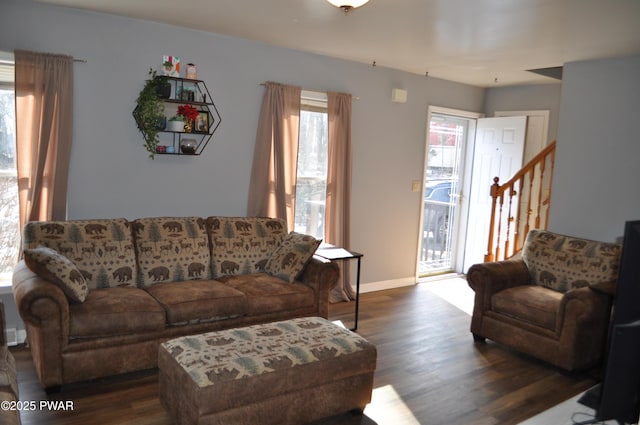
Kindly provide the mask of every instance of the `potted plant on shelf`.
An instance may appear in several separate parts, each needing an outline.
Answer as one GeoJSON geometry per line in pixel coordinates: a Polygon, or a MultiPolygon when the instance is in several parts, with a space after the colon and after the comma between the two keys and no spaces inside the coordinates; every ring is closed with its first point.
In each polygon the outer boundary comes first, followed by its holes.
{"type": "Polygon", "coordinates": [[[182,117],[177,115],[176,115],[172,117],[167,121],[167,130],[169,131],[182,132],[184,131],[184,122],[182,117]]]}
{"type": "Polygon", "coordinates": [[[170,90],[170,86],[167,80],[157,75],[155,70],[150,69],[149,74],[150,78],[146,80],[144,87],[140,92],[136,101],[136,107],[133,112],[134,117],[138,128],[142,133],[145,140],[145,148],[150,152],[149,156],[153,159],[156,152],[159,141],[158,133],[165,128],[166,122],[164,104],[161,93],[168,85],[170,90]]]}
{"type": "Polygon", "coordinates": [[[182,117],[184,124],[184,132],[191,132],[193,127],[193,122],[198,116],[198,110],[194,107],[190,105],[187,104],[178,106],[177,115],[182,117]]]}

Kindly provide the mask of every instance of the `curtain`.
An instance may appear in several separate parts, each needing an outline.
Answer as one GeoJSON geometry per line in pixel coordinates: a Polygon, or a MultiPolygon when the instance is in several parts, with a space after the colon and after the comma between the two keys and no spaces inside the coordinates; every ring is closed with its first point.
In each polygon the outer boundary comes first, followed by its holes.
{"type": "MultiPolygon", "coordinates": [[[[248,200],[248,215],[285,218],[290,232],[295,226],[295,201],[301,88],[268,82],[265,91],[258,126],[248,200]]],[[[348,249],[350,242],[351,154],[351,95],[347,94],[328,92],[328,162],[324,241],[348,249]]],[[[339,264],[341,271],[341,280],[331,295],[331,301],[351,300],[355,298],[349,280],[349,268],[345,261],[339,264]]]]}
{"type": "Polygon", "coordinates": [[[301,88],[271,82],[267,82],[262,104],[258,125],[249,193],[248,206],[248,215],[282,218],[286,220],[289,231],[293,230],[295,223],[295,200],[299,127],[301,88]]]}
{"type": "MultiPolygon", "coordinates": [[[[351,140],[351,106],[352,98],[351,94],[328,92],[328,158],[327,189],[325,215],[325,242],[348,249],[350,249],[350,211],[351,189],[351,163],[352,159],[351,140]]],[[[347,262],[340,262],[341,278],[338,284],[331,293],[331,301],[349,300],[354,299],[353,290],[349,282],[350,274],[347,262]]]]}
{"type": "Polygon", "coordinates": [[[62,220],[66,218],[68,171],[72,137],[73,91],[73,57],[24,51],[15,51],[16,134],[16,154],[19,197],[20,228],[28,221],[43,220],[62,220]]]}

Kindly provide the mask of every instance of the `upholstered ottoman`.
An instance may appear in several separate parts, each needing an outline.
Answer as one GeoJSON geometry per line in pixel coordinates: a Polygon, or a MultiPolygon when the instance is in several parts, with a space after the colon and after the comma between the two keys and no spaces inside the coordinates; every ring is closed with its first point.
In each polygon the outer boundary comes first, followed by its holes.
{"type": "Polygon", "coordinates": [[[298,425],[351,410],[362,410],[371,399],[377,352],[375,347],[360,336],[321,318],[303,318],[178,338],[163,343],[159,350],[159,390],[161,403],[169,412],[176,425],[231,425],[235,424],[286,425],[298,425]]]}

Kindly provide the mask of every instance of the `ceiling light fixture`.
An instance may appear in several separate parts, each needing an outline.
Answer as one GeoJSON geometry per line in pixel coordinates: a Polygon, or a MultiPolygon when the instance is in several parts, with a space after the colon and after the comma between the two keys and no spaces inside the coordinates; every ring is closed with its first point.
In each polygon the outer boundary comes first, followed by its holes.
{"type": "Polygon", "coordinates": [[[369,2],[369,0],[327,0],[328,2],[337,7],[342,9],[345,13],[345,14],[349,12],[353,9],[360,7],[369,2]]]}

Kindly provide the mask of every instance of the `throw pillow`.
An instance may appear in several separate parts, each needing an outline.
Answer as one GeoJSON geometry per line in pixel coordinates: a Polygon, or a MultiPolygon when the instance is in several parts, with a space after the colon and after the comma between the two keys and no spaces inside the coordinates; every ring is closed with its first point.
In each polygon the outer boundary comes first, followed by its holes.
{"type": "Polygon", "coordinates": [[[294,232],[290,232],[283,240],[279,247],[273,252],[268,261],[265,268],[266,272],[272,275],[292,283],[303,269],[306,264],[311,258],[322,241],[318,240],[310,236],[294,232]]]}
{"type": "Polygon", "coordinates": [[[86,299],[88,292],[88,287],[84,278],[73,262],[56,251],[47,247],[41,246],[36,248],[24,250],[24,257],[26,265],[35,273],[39,276],[57,285],[71,301],[81,303],[86,299]]]}

